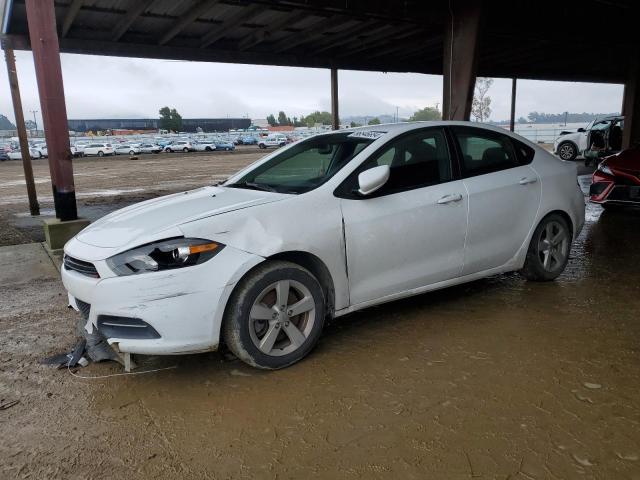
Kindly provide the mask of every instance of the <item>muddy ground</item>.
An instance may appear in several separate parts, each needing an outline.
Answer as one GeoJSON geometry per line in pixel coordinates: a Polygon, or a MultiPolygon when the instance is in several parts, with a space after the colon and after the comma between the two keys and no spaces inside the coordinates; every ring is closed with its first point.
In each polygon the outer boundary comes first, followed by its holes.
{"type": "MultiPolygon", "coordinates": [[[[327,327],[317,349],[305,361],[280,372],[259,372],[219,353],[142,359],[141,370],[174,366],[178,368],[143,375],[87,379],[37,364],[41,358],[73,344],[76,315],[66,308],[65,295],[54,268],[43,264],[39,275],[16,278],[0,286],[3,293],[0,310],[0,478],[190,479],[265,478],[516,479],[547,478],[640,479],[640,290],[639,273],[640,215],[639,211],[605,212],[590,204],[585,228],[576,242],[568,269],[555,283],[528,283],[516,274],[502,275],[344,316],[327,327]],[[1,405],[17,399],[19,403],[3,411],[1,405]]],[[[156,186],[195,172],[211,174],[205,161],[189,156],[188,165],[160,159],[153,166],[156,186]]],[[[127,166],[118,177],[110,174],[92,188],[135,188],[137,181],[127,166]]],[[[99,364],[77,371],[80,376],[98,376],[122,372],[118,365],[99,364]]],[[[76,162],[79,174],[101,165],[96,159],[76,162]]],[[[251,159],[235,154],[228,156],[230,170],[251,159]]],[[[24,254],[40,246],[25,246],[24,254]]]]}

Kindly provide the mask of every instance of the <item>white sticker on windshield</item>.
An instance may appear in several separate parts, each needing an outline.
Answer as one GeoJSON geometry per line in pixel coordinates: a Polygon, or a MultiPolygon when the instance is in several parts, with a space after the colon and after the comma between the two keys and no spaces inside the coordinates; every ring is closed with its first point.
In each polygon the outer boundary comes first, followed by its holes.
{"type": "Polygon", "coordinates": [[[365,138],[372,139],[374,140],[379,138],[387,133],[386,131],[364,130],[360,131],[358,131],[354,132],[347,136],[354,138],[365,138]]]}

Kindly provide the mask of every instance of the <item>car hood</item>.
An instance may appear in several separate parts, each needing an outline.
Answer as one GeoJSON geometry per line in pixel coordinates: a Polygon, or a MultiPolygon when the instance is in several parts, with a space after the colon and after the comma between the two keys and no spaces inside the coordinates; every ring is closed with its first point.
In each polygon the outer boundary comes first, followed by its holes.
{"type": "Polygon", "coordinates": [[[284,199],[290,195],[236,188],[216,187],[205,187],[200,189],[165,196],[135,204],[116,211],[100,219],[79,233],[76,238],[83,243],[105,248],[114,248],[139,245],[170,236],[180,235],[179,225],[201,219],[284,199]]]}
{"type": "Polygon", "coordinates": [[[640,172],[640,149],[635,148],[631,148],[609,157],[606,160],[607,165],[611,168],[629,172],[637,173],[640,172]]]}

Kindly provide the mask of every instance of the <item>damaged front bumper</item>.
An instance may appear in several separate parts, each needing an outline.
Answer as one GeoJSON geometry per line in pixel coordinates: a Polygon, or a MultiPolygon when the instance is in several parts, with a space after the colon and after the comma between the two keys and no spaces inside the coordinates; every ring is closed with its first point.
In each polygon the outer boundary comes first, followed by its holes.
{"type": "MultiPolygon", "coordinates": [[[[85,330],[90,333],[96,330],[106,337],[109,343],[120,352],[139,354],[179,354],[215,350],[219,342],[220,328],[225,305],[236,283],[245,272],[262,261],[262,257],[227,247],[213,259],[202,264],[184,268],[129,276],[91,277],[77,271],[62,267],[62,281],[69,295],[69,304],[86,318],[85,330]]],[[[105,272],[106,265],[103,260],[93,261],[99,272],[105,272]]],[[[69,248],[65,253],[82,261],[89,261],[86,256],[82,258],[69,248]]]]}

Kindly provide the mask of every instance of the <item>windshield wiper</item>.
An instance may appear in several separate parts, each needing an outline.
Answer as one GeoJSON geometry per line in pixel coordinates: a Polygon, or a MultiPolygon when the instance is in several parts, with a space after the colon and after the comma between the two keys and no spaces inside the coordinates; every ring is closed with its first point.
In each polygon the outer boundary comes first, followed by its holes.
{"type": "Polygon", "coordinates": [[[254,189],[255,190],[273,192],[277,193],[277,191],[274,187],[264,184],[244,181],[245,182],[234,183],[226,186],[229,187],[242,188],[254,189]]]}

